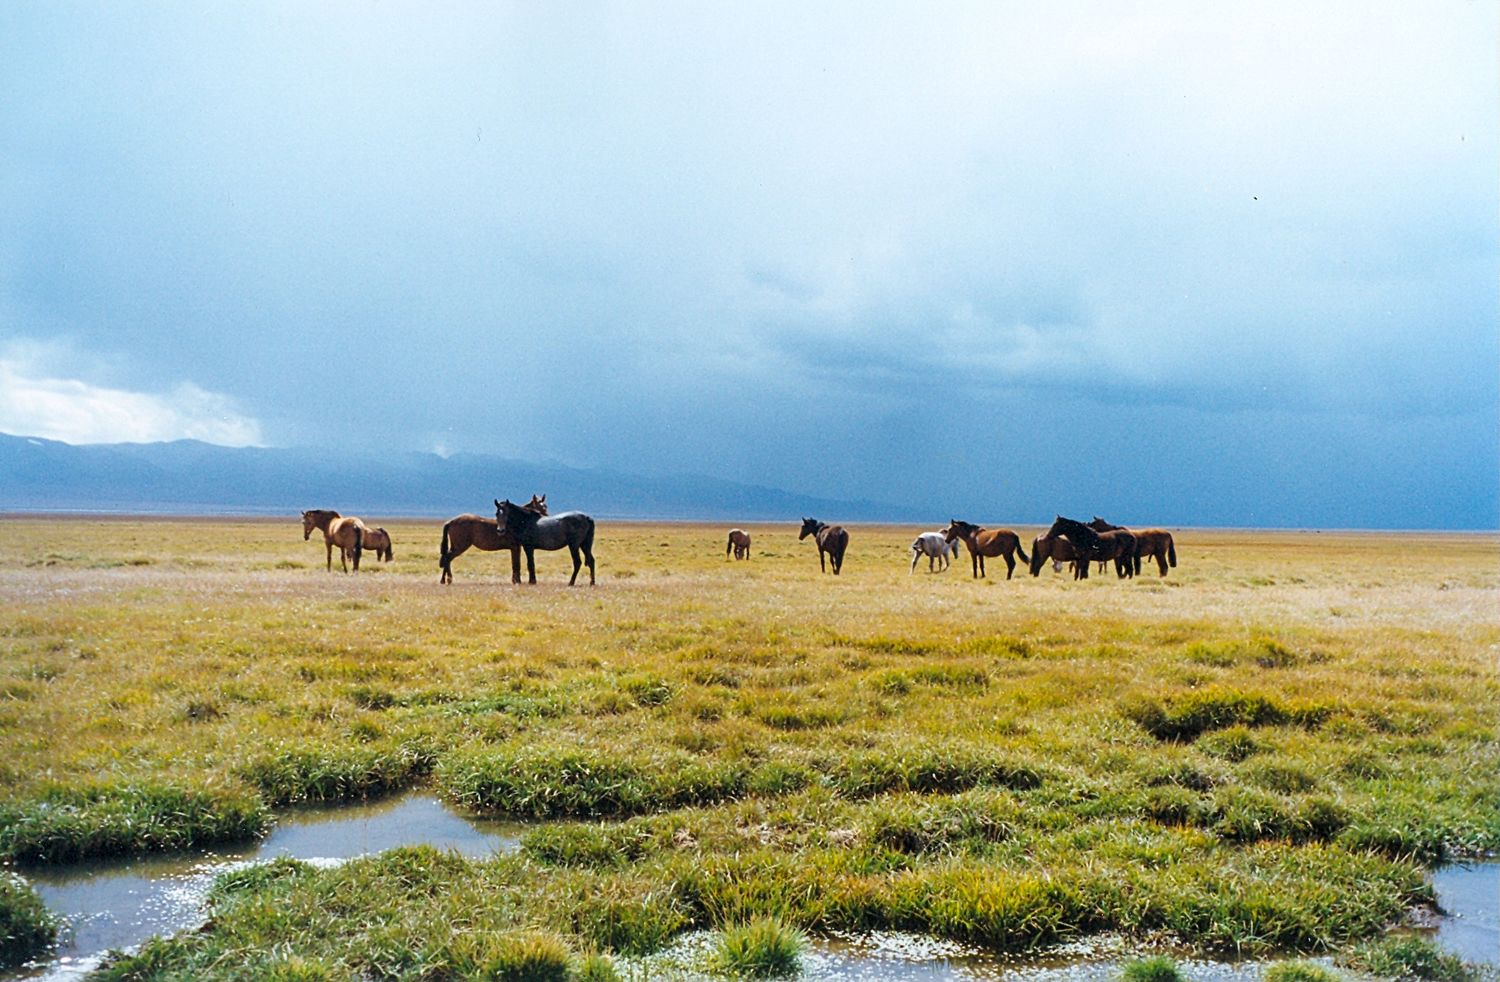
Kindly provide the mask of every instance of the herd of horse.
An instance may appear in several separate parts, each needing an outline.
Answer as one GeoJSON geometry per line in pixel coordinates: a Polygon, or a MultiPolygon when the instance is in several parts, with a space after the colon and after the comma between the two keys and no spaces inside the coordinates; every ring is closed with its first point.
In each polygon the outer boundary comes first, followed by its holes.
{"type": "MultiPolygon", "coordinates": [[[[1140,574],[1143,560],[1155,560],[1161,577],[1178,564],[1172,533],[1162,529],[1131,530],[1096,517],[1087,524],[1058,515],[1047,532],[1035,538],[1028,558],[1017,533],[1008,529],[990,529],[955,519],[940,531],[921,533],[911,545],[913,573],[921,556],[929,558],[929,572],[947,570],[961,541],[970,553],[973,578],[986,577],[985,558],[1003,558],[1007,566],[1006,579],[1012,578],[1018,557],[1036,577],[1050,559],[1057,571],[1070,562],[1075,579],[1086,579],[1094,562],[1103,573],[1112,562],[1120,579],[1140,574]]],[[[440,583],[452,583],[452,560],[471,548],[486,551],[510,550],[513,583],[520,583],[520,555],[525,553],[529,583],[536,584],[534,550],[553,551],[568,548],[573,564],[569,585],[575,585],[583,564],[588,566],[590,584],[595,584],[594,519],[580,511],[549,515],[545,495],[535,495],[524,505],[495,499],[495,519],[467,513],[444,523],[440,545],[440,583]]],[[[361,519],[331,510],[316,509],[302,512],[305,542],[315,529],[323,532],[329,572],[334,547],[339,547],[342,570],[358,572],[362,553],[373,550],[378,560],[389,561],[394,555],[390,536],[384,528],[367,526],[361,519]]],[[[840,575],[850,538],[846,528],[804,517],[798,539],[814,538],[822,571],[840,575]]],[[[738,560],[750,558],[751,535],[737,527],[729,531],[725,554],[738,560]]]]}

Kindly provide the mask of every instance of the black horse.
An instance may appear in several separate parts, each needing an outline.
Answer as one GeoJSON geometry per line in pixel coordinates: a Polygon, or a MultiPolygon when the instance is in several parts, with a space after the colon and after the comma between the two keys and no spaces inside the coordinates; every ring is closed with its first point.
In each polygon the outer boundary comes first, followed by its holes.
{"type": "Polygon", "coordinates": [[[538,548],[552,552],[567,546],[573,562],[573,571],[569,582],[570,586],[575,584],[581,566],[580,551],[588,567],[592,586],[595,582],[595,561],[592,552],[595,524],[591,517],[581,512],[567,512],[556,516],[544,517],[508,501],[495,500],[497,525],[512,537],[525,552],[529,584],[535,584],[534,550],[538,548]]]}
{"type": "Polygon", "coordinates": [[[834,576],[840,573],[844,556],[849,540],[848,532],[841,526],[832,526],[814,519],[804,518],[799,535],[799,541],[810,535],[814,536],[819,552],[821,570],[827,571],[824,561],[826,555],[834,576]]]}
{"type": "Polygon", "coordinates": [[[1127,531],[1117,530],[1100,533],[1086,524],[1059,515],[1046,535],[1051,536],[1063,535],[1072,544],[1077,555],[1075,561],[1075,578],[1088,578],[1089,564],[1093,561],[1115,561],[1117,576],[1121,578],[1134,575],[1135,550],[1136,546],[1135,537],[1127,531]]]}

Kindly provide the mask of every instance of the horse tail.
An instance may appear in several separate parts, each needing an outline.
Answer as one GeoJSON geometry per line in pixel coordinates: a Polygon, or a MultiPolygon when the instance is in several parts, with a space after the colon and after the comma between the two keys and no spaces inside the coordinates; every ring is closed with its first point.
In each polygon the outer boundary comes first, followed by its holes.
{"type": "Polygon", "coordinates": [[[363,534],[362,526],[358,524],[354,524],[354,536],[353,559],[356,571],[357,570],[362,548],[363,534]]]}
{"type": "Polygon", "coordinates": [[[1174,568],[1178,565],[1175,551],[1175,545],[1172,537],[1169,532],[1167,535],[1167,541],[1169,565],[1174,568]]]}
{"type": "Polygon", "coordinates": [[[393,544],[391,538],[383,527],[377,530],[384,536],[384,540],[386,544],[384,548],[384,561],[389,561],[393,560],[393,544]]]}
{"type": "Polygon", "coordinates": [[[450,528],[452,524],[451,521],[444,524],[440,544],[440,556],[439,563],[441,569],[448,570],[452,557],[450,550],[450,528]]]}
{"type": "Polygon", "coordinates": [[[732,531],[728,536],[726,547],[726,557],[729,556],[733,548],[734,539],[732,531]]]}
{"type": "Polygon", "coordinates": [[[1018,555],[1021,561],[1029,564],[1030,560],[1024,549],[1022,540],[1018,535],[1016,538],[1016,547],[1018,555]]]}

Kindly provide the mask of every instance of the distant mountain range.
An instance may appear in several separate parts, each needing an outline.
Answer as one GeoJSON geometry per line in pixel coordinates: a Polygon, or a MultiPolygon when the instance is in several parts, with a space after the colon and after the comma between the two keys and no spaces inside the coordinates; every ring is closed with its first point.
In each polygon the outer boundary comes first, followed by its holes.
{"type": "Polygon", "coordinates": [[[189,440],[162,443],[73,445],[45,439],[0,434],[0,511],[65,511],[208,514],[295,514],[307,508],[331,508],[368,515],[445,517],[464,512],[492,515],[494,498],[526,499],[533,493],[546,493],[554,510],[584,510],[599,518],[625,518],[741,521],[792,520],[805,515],[836,521],[918,521],[914,509],[870,500],[840,501],[694,475],[651,476],[525,462],[478,454],[437,455],[410,451],[375,460],[357,454],[308,449],[230,448],[189,440]]]}

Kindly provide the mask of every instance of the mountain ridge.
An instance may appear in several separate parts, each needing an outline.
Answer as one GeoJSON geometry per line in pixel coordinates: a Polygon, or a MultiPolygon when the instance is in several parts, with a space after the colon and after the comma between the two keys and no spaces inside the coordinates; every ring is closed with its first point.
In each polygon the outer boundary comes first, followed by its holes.
{"type": "Polygon", "coordinates": [[[18,512],[70,511],[163,514],[280,514],[319,506],[394,517],[437,517],[465,512],[491,514],[495,497],[523,498],[546,492],[555,509],[584,510],[600,518],[753,521],[786,520],[809,514],[832,521],[917,521],[920,517],[908,506],[866,499],[840,500],[694,474],[647,475],[519,460],[469,451],[448,456],[409,450],[374,461],[354,453],[307,448],[225,447],[193,440],[150,443],[70,444],[44,438],[0,433],[0,510],[18,512]]]}

